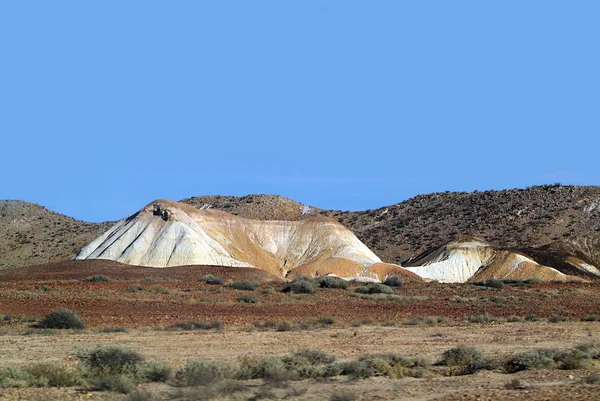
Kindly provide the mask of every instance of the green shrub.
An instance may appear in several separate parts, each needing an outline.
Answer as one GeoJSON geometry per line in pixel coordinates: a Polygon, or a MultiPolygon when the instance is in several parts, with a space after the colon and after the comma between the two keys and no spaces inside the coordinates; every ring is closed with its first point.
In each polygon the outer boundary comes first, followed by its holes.
{"type": "Polygon", "coordinates": [[[471,347],[459,346],[445,351],[439,364],[451,367],[456,367],[460,369],[456,373],[460,375],[471,374],[481,370],[490,370],[495,368],[496,364],[491,360],[486,357],[476,349],[471,347]]]}
{"type": "Polygon", "coordinates": [[[335,319],[331,316],[326,316],[319,318],[316,322],[317,324],[322,325],[332,325],[335,323],[335,319]]]}
{"type": "Polygon", "coordinates": [[[265,358],[247,358],[242,360],[240,366],[239,371],[236,378],[240,380],[259,379],[260,378],[268,380],[279,381],[290,380],[291,375],[282,359],[275,357],[269,357],[265,358]]]}
{"type": "Polygon", "coordinates": [[[361,294],[393,294],[394,290],[390,287],[384,284],[374,283],[376,284],[369,284],[360,286],[355,289],[355,292],[361,294]]]}
{"type": "Polygon", "coordinates": [[[575,347],[575,349],[584,353],[588,359],[600,359],[600,345],[589,343],[591,344],[583,344],[575,347]]]}
{"type": "Polygon", "coordinates": [[[568,370],[584,369],[589,366],[590,362],[590,358],[583,352],[577,349],[574,349],[557,354],[554,359],[559,363],[559,369],[568,370]]]}
{"type": "Polygon", "coordinates": [[[222,328],[222,324],[217,321],[210,322],[194,321],[190,321],[186,322],[177,322],[167,328],[173,330],[184,330],[188,331],[193,330],[209,330],[213,329],[218,330],[222,328]]]}
{"type": "Polygon", "coordinates": [[[170,292],[171,291],[162,285],[152,285],[154,286],[150,286],[145,289],[149,292],[155,293],[158,294],[169,294],[170,292]]]}
{"type": "Polygon", "coordinates": [[[541,319],[538,316],[534,315],[527,315],[525,318],[525,320],[530,322],[534,321],[538,321],[541,319]]]}
{"type": "Polygon", "coordinates": [[[78,350],[76,355],[83,365],[90,369],[94,375],[102,375],[113,374],[117,375],[131,370],[144,359],[133,349],[117,346],[109,345],[86,350],[78,350]]]}
{"type": "Polygon", "coordinates": [[[236,301],[238,302],[245,303],[257,303],[261,300],[260,299],[254,296],[250,295],[245,295],[238,297],[236,301]]]}
{"type": "Polygon", "coordinates": [[[404,286],[404,280],[402,276],[397,275],[393,275],[388,277],[383,281],[383,284],[391,287],[395,287],[400,288],[404,286]]]}
{"type": "Polygon", "coordinates": [[[0,371],[0,387],[5,388],[19,388],[26,387],[31,380],[31,376],[28,371],[24,368],[20,366],[10,365],[5,365],[0,371]]]}
{"type": "Polygon", "coordinates": [[[317,282],[320,288],[341,289],[346,289],[348,286],[348,282],[345,280],[335,277],[325,276],[327,277],[322,277],[317,280],[317,282]]]}
{"type": "Polygon", "coordinates": [[[475,282],[471,284],[488,287],[493,288],[500,289],[504,288],[505,283],[501,280],[491,278],[493,279],[488,279],[484,281],[480,282],[475,282]]]}
{"type": "Polygon", "coordinates": [[[304,278],[296,278],[286,285],[282,291],[283,292],[290,292],[298,294],[310,294],[314,293],[316,289],[315,282],[311,280],[304,278]]]}
{"type": "Polygon", "coordinates": [[[534,369],[549,368],[553,366],[554,359],[558,352],[558,351],[551,349],[541,349],[535,350],[527,351],[512,357],[505,364],[505,370],[509,373],[513,373],[525,370],[534,369]]]}
{"type": "Polygon", "coordinates": [[[373,376],[375,372],[371,366],[367,362],[363,361],[352,361],[341,364],[342,375],[347,375],[354,379],[363,379],[368,378],[373,376]]]}
{"type": "Polygon", "coordinates": [[[229,363],[220,361],[209,362],[205,361],[188,361],[185,366],[176,373],[176,379],[185,385],[190,386],[205,385],[209,385],[218,381],[226,379],[232,379],[237,375],[238,371],[237,367],[229,363]]]}
{"type": "Polygon", "coordinates": [[[126,394],[130,393],[135,387],[131,380],[128,376],[121,374],[113,374],[111,375],[101,376],[97,377],[93,377],[90,381],[96,390],[101,391],[109,391],[121,393],[126,394]]]}
{"type": "Polygon", "coordinates": [[[259,281],[251,280],[242,280],[240,281],[235,281],[228,284],[229,287],[234,289],[239,290],[253,291],[260,286],[260,282],[259,281]]]}
{"type": "Polygon", "coordinates": [[[580,321],[585,321],[589,322],[596,321],[600,320],[600,318],[596,315],[589,315],[580,319],[582,320],[580,321]]]}
{"type": "Polygon", "coordinates": [[[335,356],[320,350],[313,350],[303,349],[305,350],[300,350],[294,353],[293,356],[296,357],[304,358],[309,364],[314,365],[319,365],[330,364],[336,361],[336,357],[335,356]]]}
{"type": "Polygon", "coordinates": [[[136,292],[145,290],[144,289],[144,288],[141,284],[137,283],[139,284],[134,284],[130,285],[127,289],[127,291],[132,292],[136,292]]]}
{"type": "Polygon", "coordinates": [[[467,317],[468,322],[473,323],[489,323],[495,321],[496,319],[490,315],[486,313],[486,314],[470,316],[467,317]]]}
{"type": "Polygon", "coordinates": [[[76,369],[67,367],[54,363],[39,363],[28,366],[27,370],[30,376],[28,381],[30,386],[41,387],[70,387],[79,383],[79,375],[76,369]]]}
{"type": "Polygon", "coordinates": [[[146,379],[151,382],[166,382],[171,377],[172,373],[172,369],[167,363],[161,362],[148,362],[141,365],[142,376],[146,379]]]}
{"type": "Polygon", "coordinates": [[[83,329],[85,325],[78,315],[74,312],[70,310],[66,309],[57,309],[48,315],[40,321],[37,327],[41,328],[60,329],[83,329]]]}
{"type": "Polygon", "coordinates": [[[552,323],[556,323],[568,321],[568,318],[563,316],[553,315],[548,318],[548,322],[552,323]]]}
{"type": "Polygon", "coordinates": [[[199,279],[199,282],[202,282],[206,284],[215,285],[219,285],[223,284],[223,280],[220,278],[211,274],[208,274],[199,279]]]}
{"type": "Polygon", "coordinates": [[[105,275],[99,274],[97,275],[95,275],[88,277],[82,281],[89,282],[109,282],[111,281],[109,277],[105,275]]]}
{"type": "Polygon", "coordinates": [[[521,322],[523,319],[521,317],[514,315],[512,315],[507,318],[508,323],[509,322],[521,322]]]}

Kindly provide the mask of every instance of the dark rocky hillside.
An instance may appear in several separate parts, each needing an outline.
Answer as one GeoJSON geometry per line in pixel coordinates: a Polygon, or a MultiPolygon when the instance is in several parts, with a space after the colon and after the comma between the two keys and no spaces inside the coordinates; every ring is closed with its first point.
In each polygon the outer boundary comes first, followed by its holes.
{"type": "MultiPolygon", "coordinates": [[[[373,210],[354,212],[330,211],[306,206],[278,195],[218,196],[205,196],[189,198],[181,201],[199,208],[208,207],[255,219],[285,219],[294,220],[317,214],[335,219],[348,227],[385,262],[398,263],[418,255],[424,251],[448,242],[462,235],[475,235],[501,247],[515,247],[531,253],[531,249],[554,243],[548,248],[543,248],[536,254],[540,257],[549,258],[547,250],[560,250],[568,254],[575,252],[585,261],[597,263],[600,241],[582,240],[600,232],[600,187],[547,185],[521,189],[464,193],[450,192],[420,195],[403,202],[373,210]]],[[[107,229],[111,223],[96,224],[79,221],[48,210],[38,205],[20,201],[0,201],[0,268],[13,267],[50,262],[70,258],[82,247],[107,229]]]]}
{"type": "Polygon", "coordinates": [[[68,259],[74,256],[80,248],[91,241],[107,229],[112,223],[93,224],[77,220],[49,210],[39,205],[22,201],[0,201],[0,269],[30,265],[68,259]]]}
{"type": "Polygon", "coordinates": [[[337,219],[349,228],[378,255],[387,262],[399,263],[424,251],[452,240],[462,235],[472,235],[485,238],[489,242],[504,247],[529,247],[568,240],[600,231],[600,187],[568,186],[551,185],[519,189],[465,193],[446,192],[418,196],[398,204],[365,212],[321,212],[337,219]]]}

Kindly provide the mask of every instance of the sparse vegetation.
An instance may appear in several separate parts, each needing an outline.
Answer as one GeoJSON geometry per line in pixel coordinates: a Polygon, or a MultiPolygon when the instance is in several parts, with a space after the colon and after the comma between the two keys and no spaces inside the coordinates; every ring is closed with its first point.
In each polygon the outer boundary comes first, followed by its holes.
{"type": "Polygon", "coordinates": [[[196,321],[190,321],[186,322],[181,322],[175,323],[167,328],[173,330],[184,330],[188,331],[193,330],[210,330],[214,329],[217,330],[222,328],[222,324],[217,321],[210,322],[196,321]]]}
{"type": "Polygon", "coordinates": [[[75,329],[79,330],[85,328],[85,324],[78,315],[74,312],[70,310],[66,309],[57,309],[42,319],[36,327],[50,329],[75,329]]]}
{"type": "Polygon", "coordinates": [[[220,278],[211,274],[208,274],[199,279],[199,282],[202,282],[206,284],[215,285],[219,285],[223,284],[223,280],[220,278]]]}
{"type": "Polygon", "coordinates": [[[316,285],[314,280],[303,277],[298,277],[293,280],[289,283],[283,288],[282,292],[289,292],[297,294],[310,294],[314,293],[316,289],[316,285]]]}
{"type": "Polygon", "coordinates": [[[238,281],[234,281],[228,284],[229,287],[238,290],[253,291],[260,286],[260,282],[259,281],[251,280],[242,280],[238,281]]]}
{"type": "Polygon", "coordinates": [[[345,280],[336,277],[332,277],[326,276],[327,277],[322,277],[317,280],[318,285],[322,288],[341,289],[346,289],[348,286],[348,282],[345,280]]]}
{"type": "Polygon", "coordinates": [[[394,290],[390,287],[384,284],[375,283],[373,284],[369,284],[360,286],[355,289],[355,292],[361,294],[393,294],[394,290]]]}
{"type": "Polygon", "coordinates": [[[89,282],[110,282],[111,280],[108,276],[100,274],[96,275],[95,275],[88,277],[82,281],[89,282]]]}
{"type": "Polygon", "coordinates": [[[387,277],[383,282],[383,284],[392,287],[400,288],[404,286],[404,280],[401,276],[395,275],[394,275],[387,277]]]}

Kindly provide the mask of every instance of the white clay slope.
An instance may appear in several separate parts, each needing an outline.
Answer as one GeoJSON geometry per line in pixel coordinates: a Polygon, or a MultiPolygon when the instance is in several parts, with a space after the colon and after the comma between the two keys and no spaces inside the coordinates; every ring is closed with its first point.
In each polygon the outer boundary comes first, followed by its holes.
{"type": "Polygon", "coordinates": [[[332,258],[346,259],[367,267],[382,261],[343,226],[331,220],[317,217],[299,221],[261,221],[242,218],[218,210],[200,210],[188,205],[170,201],[160,200],[150,204],[139,212],[117,223],[104,234],[85,247],[76,255],[74,259],[109,259],[129,264],[156,267],[164,267],[182,265],[205,265],[258,267],[278,275],[283,275],[299,266],[332,258]]]}
{"type": "Polygon", "coordinates": [[[424,278],[445,282],[455,282],[482,281],[491,278],[513,278],[524,279],[537,277],[546,280],[565,280],[572,278],[552,268],[540,265],[533,260],[521,254],[507,250],[500,249],[476,237],[462,237],[402,265],[404,268],[424,278]]]}

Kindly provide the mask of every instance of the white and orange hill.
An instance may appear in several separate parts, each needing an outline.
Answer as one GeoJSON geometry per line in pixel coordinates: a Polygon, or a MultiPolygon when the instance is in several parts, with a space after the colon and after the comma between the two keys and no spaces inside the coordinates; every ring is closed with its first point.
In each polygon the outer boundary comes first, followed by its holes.
{"type": "MultiPolygon", "coordinates": [[[[235,216],[226,212],[211,209],[201,210],[186,204],[165,200],[156,200],[131,216],[118,222],[105,233],[86,246],[76,255],[74,259],[109,259],[128,264],[155,267],[164,267],[184,265],[210,265],[260,268],[281,277],[292,277],[299,274],[314,276],[330,274],[346,278],[367,277],[380,280],[390,272],[404,272],[399,266],[385,264],[348,229],[331,219],[315,215],[299,221],[275,221],[253,220],[235,216]]],[[[418,277],[404,271],[406,275],[418,277]]]]}
{"type": "Polygon", "coordinates": [[[551,267],[541,265],[529,257],[519,252],[494,246],[481,238],[470,236],[463,236],[442,246],[425,253],[402,264],[404,268],[426,279],[437,280],[441,282],[477,282],[492,278],[501,279],[527,279],[536,278],[546,281],[553,280],[557,281],[578,280],[578,277],[565,274],[551,267]]]}

